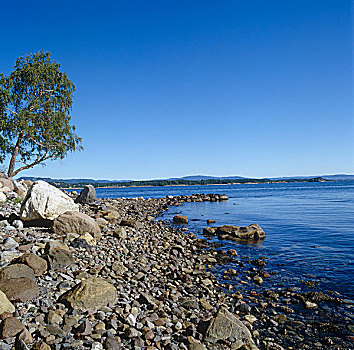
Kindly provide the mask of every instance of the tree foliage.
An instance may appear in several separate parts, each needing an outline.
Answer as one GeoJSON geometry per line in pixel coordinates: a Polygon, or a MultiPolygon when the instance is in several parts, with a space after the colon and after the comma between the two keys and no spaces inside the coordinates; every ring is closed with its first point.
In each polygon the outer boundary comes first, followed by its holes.
{"type": "Polygon", "coordinates": [[[6,156],[9,155],[8,176],[14,176],[23,170],[31,168],[48,160],[63,159],[67,153],[78,149],[82,149],[81,140],[75,133],[75,126],[69,125],[72,106],[72,98],[75,87],[66,74],[60,71],[60,64],[51,59],[51,53],[42,51],[37,53],[21,57],[17,59],[13,70],[9,76],[0,75],[0,161],[4,162],[6,156]],[[16,163],[20,165],[16,169],[16,163]]]}

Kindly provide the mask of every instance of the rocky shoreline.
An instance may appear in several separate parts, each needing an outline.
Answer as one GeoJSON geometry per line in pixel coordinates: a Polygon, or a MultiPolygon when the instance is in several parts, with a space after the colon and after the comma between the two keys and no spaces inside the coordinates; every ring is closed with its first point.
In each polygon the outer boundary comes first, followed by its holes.
{"type": "Polygon", "coordinates": [[[76,203],[71,200],[69,209],[50,217],[44,211],[51,207],[48,203],[34,214],[34,206],[28,194],[21,206],[18,195],[7,196],[7,201],[0,204],[0,329],[0,349],[8,350],[13,349],[186,349],[352,349],[352,339],[349,335],[350,321],[336,317],[336,310],[346,303],[337,297],[317,292],[300,293],[285,287],[281,290],[256,291],[264,278],[271,278],[271,273],[265,272],[266,259],[241,259],[234,250],[221,251],[215,243],[189,232],[187,224],[177,225],[159,220],[159,215],[170,207],[186,202],[228,200],[224,195],[201,195],[170,197],[158,199],[111,199],[97,200],[92,189],[88,187],[78,198],[74,193],[76,203]],[[243,283],[252,283],[253,289],[244,295],[237,290],[237,285],[228,283],[235,275],[245,275],[243,283]],[[214,268],[226,264],[233,264],[234,268],[224,269],[222,283],[215,277],[214,268]],[[30,226],[34,219],[45,222],[41,227],[30,226]]]}

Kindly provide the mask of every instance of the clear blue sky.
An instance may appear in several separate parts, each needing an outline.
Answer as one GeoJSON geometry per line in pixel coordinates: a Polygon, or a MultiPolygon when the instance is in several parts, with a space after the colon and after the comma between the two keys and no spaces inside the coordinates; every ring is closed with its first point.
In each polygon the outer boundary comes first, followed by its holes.
{"type": "Polygon", "coordinates": [[[59,178],[136,179],[164,178],[188,175],[237,175],[255,177],[354,173],[354,145],[352,43],[352,0],[277,0],[186,1],[182,0],[90,1],[73,0],[49,1],[1,1],[0,71],[9,74],[17,57],[43,49],[49,51],[76,86],[72,121],[83,140],[84,151],[69,155],[64,161],[48,162],[46,167],[39,166],[21,174],[59,178]]]}

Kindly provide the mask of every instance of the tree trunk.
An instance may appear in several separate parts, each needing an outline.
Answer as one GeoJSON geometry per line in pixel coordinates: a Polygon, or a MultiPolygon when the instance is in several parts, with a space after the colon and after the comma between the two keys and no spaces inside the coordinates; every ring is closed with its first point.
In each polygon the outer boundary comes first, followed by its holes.
{"type": "Polygon", "coordinates": [[[21,143],[23,135],[23,132],[20,132],[15,146],[11,156],[11,158],[8,169],[8,173],[7,174],[10,179],[13,175],[13,171],[14,172],[16,158],[19,150],[19,147],[21,143]]]}

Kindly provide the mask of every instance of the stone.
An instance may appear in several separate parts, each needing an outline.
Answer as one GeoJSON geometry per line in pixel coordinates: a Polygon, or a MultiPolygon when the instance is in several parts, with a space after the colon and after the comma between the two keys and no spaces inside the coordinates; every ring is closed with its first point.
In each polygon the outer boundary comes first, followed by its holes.
{"type": "Polygon", "coordinates": [[[188,224],[188,217],[183,215],[175,215],[173,218],[173,222],[177,224],[188,224]]]}
{"type": "Polygon", "coordinates": [[[9,179],[4,178],[0,178],[0,182],[2,185],[2,187],[7,187],[11,190],[9,191],[14,191],[14,185],[13,181],[12,181],[9,179]]]}
{"type": "Polygon", "coordinates": [[[79,207],[67,194],[51,185],[41,180],[33,184],[28,191],[26,196],[21,205],[20,214],[21,219],[26,221],[35,220],[53,220],[62,214],[68,211],[78,211],[79,207]]]}
{"type": "Polygon", "coordinates": [[[127,269],[122,262],[115,261],[112,265],[112,269],[117,275],[122,274],[128,271],[128,267],[127,269]]]}
{"type": "Polygon", "coordinates": [[[16,279],[24,277],[32,280],[35,281],[35,275],[33,270],[28,266],[24,264],[12,264],[0,270],[0,281],[2,281],[8,279],[16,279]]]}
{"type": "Polygon", "coordinates": [[[7,237],[2,245],[2,248],[5,250],[14,250],[19,247],[19,246],[18,242],[11,237],[7,237]]]}
{"type": "Polygon", "coordinates": [[[0,315],[2,315],[4,313],[11,313],[15,312],[15,308],[13,304],[9,301],[5,293],[3,293],[0,289],[0,315]]]}
{"type": "Polygon", "coordinates": [[[24,198],[27,192],[29,187],[27,187],[27,185],[22,181],[24,180],[20,181],[15,180],[14,183],[14,191],[18,194],[20,198],[24,198]]]}
{"type": "Polygon", "coordinates": [[[14,317],[8,317],[2,322],[0,332],[0,338],[4,339],[14,337],[19,333],[25,328],[21,321],[14,317]]]}
{"type": "Polygon", "coordinates": [[[117,340],[111,337],[107,337],[107,338],[105,342],[105,349],[110,350],[120,350],[121,348],[117,340]]]}
{"type": "Polygon", "coordinates": [[[207,347],[206,349],[205,345],[198,343],[192,343],[190,344],[188,349],[191,350],[207,350],[207,347]]]}
{"type": "Polygon", "coordinates": [[[5,202],[7,199],[6,195],[1,191],[0,192],[0,202],[5,202]]]}
{"type": "Polygon", "coordinates": [[[51,348],[48,344],[43,341],[39,341],[39,342],[35,344],[34,349],[37,350],[51,350],[51,348]]]}
{"type": "Polygon", "coordinates": [[[74,211],[67,211],[56,218],[53,223],[53,229],[55,233],[61,235],[65,235],[69,233],[75,233],[80,234],[89,233],[97,240],[101,238],[101,231],[96,221],[89,216],[83,213],[74,211]]]}
{"type": "Polygon", "coordinates": [[[52,241],[48,242],[45,247],[45,251],[47,252],[50,265],[51,269],[58,270],[56,269],[61,269],[71,265],[75,263],[75,260],[71,251],[69,247],[65,244],[58,241],[52,241]]]}
{"type": "Polygon", "coordinates": [[[126,229],[122,226],[118,226],[114,231],[114,237],[119,238],[117,239],[123,240],[127,238],[127,236],[126,229]]]}
{"type": "Polygon", "coordinates": [[[91,185],[86,185],[81,191],[79,196],[75,199],[75,203],[90,204],[94,203],[97,200],[95,188],[91,185]]]}
{"type": "Polygon", "coordinates": [[[207,219],[207,224],[215,223],[217,221],[212,219],[207,219]]]}
{"type": "Polygon", "coordinates": [[[55,312],[56,311],[51,310],[48,312],[47,319],[47,323],[50,324],[59,324],[63,321],[62,317],[55,312]]]}
{"type": "Polygon", "coordinates": [[[218,312],[215,318],[212,319],[206,333],[206,337],[216,340],[226,340],[230,338],[236,340],[240,340],[248,346],[252,346],[255,350],[256,348],[249,330],[242,322],[226,309],[227,308],[222,307],[218,312]]]}
{"type": "Polygon", "coordinates": [[[26,344],[30,344],[33,343],[33,338],[30,332],[25,328],[17,335],[18,341],[22,341],[26,344]]]}
{"type": "Polygon", "coordinates": [[[19,260],[23,263],[27,265],[34,271],[34,275],[36,276],[40,276],[45,272],[47,271],[48,267],[47,261],[33,253],[29,253],[22,256],[21,256],[19,260]]]}
{"type": "Polygon", "coordinates": [[[39,288],[36,283],[32,280],[23,276],[22,278],[8,279],[4,280],[0,280],[0,290],[5,293],[8,299],[12,301],[27,302],[25,301],[31,300],[39,296],[39,288]]]}
{"type": "Polygon", "coordinates": [[[99,309],[103,306],[116,301],[117,297],[117,292],[115,287],[111,284],[100,278],[89,278],[83,281],[62,296],[63,301],[69,304],[74,309],[78,309],[82,311],[95,310],[99,309]]]}
{"type": "Polygon", "coordinates": [[[203,235],[208,236],[214,236],[215,234],[216,228],[209,227],[205,227],[204,229],[203,227],[203,235]]]}
{"type": "Polygon", "coordinates": [[[86,241],[89,246],[95,246],[97,243],[95,239],[88,233],[83,233],[83,235],[82,233],[78,239],[82,239],[86,241]]]}
{"type": "Polygon", "coordinates": [[[252,224],[250,225],[245,227],[241,227],[229,225],[225,225],[217,228],[216,233],[217,235],[223,237],[221,238],[234,239],[256,241],[258,241],[263,240],[266,236],[264,232],[260,227],[258,224],[252,224]]]}

